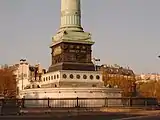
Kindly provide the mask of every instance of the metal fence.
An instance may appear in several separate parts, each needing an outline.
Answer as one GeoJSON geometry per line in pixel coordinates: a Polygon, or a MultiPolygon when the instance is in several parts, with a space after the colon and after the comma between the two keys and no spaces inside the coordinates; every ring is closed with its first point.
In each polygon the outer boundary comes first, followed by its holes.
{"type": "Polygon", "coordinates": [[[15,105],[20,107],[23,108],[36,108],[34,107],[43,108],[79,108],[102,107],[140,107],[155,106],[159,104],[155,98],[129,98],[131,97],[123,98],[80,98],[76,97],[78,98],[51,98],[35,99],[31,98],[15,99],[0,99],[1,106],[5,106],[6,104],[11,105],[15,104],[15,105]]]}

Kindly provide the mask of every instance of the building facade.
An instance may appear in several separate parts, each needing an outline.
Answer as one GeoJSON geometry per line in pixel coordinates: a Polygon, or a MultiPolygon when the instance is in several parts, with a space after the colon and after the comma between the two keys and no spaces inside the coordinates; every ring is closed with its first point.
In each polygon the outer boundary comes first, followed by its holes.
{"type": "Polygon", "coordinates": [[[103,72],[104,78],[116,77],[117,79],[120,78],[127,78],[131,80],[135,80],[135,73],[133,72],[134,71],[128,68],[124,68],[120,66],[114,66],[103,64],[105,65],[98,66],[98,70],[103,72]]]}
{"type": "Polygon", "coordinates": [[[11,66],[14,67],[14,75],[16,76],[17,88],[17,95],[18,93],[18,92],[25,89],[36,88],[40,87],[39,84],[40,83],[42,79],[42,75],[45,74],[45,69],[42,68],[40,64],[34,65],[30,65],[25,59],[21,59],[19,63],[11,66]]]}
{"type": "Polygon", "coordinates": [[[144,74],[145,73],[137,75],[136,74],[136,78],[137,82],[147,82],[155,80],[153,81],[159,81],[160,79],[160,74],[158,73],[150,73],[144,74]]]}

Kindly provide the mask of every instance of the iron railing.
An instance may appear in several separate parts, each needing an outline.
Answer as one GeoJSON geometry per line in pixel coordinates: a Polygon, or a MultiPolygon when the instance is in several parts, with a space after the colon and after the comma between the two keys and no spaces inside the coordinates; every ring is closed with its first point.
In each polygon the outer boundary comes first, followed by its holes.
{"type": "Polygon", "coordinates": [[[11,104],[15,104],[20,107],[23,108],[32,108],[36,107],[41,108],[73,108],[78,107],[78,108],[101,107],[141,107],[156,106],[158,103],[156,99],[157,98],[136,98],[138,97],[132,98],[128,97],[118,98],[80,98],[76,97],[78,98],[44,98],[39,99],[31,98],[13,99],[0,99],[1,106],[5,106],[6,104],[11,105],[11,104]]]}

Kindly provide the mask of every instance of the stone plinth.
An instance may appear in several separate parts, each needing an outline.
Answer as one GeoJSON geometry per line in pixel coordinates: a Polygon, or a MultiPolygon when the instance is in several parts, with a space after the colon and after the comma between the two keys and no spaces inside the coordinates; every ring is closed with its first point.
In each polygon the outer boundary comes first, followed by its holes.
{"type": "MultiPolygon", "coordinates": [[[[75,98],[79,98],[78,101],[78,106],[83,107],[103,107],[107,105],[108,106],[121,106],[122,104],[121,100],[120,99],[118,100],[115,99],[109,100],[104,99],[105,98],[120,98],[121,96],[121,90],[117,88],[43,88],[45,89],[40,88],[38,89],[32,89],[24,90],[20,92],[20,97],[23,98],[23,97],[28,98],[57,98],[55,99],[62,98],[69,98],[66,100],[49,100],[49,105],[52,107],[75,107],[77,104],[77,99],[75,98]],[[84,99],[86,98],[92,98],[90,99],[84,99]],[[95,98],[99,98],[100,99],[97,99],[95,98]]],[[[25,102],[25,106],[30,107],[36,106],[38,107],[43,106],[43,107],[48,105],[48,101],[47,99],[45,100],[26,100],[25,102]]]]}

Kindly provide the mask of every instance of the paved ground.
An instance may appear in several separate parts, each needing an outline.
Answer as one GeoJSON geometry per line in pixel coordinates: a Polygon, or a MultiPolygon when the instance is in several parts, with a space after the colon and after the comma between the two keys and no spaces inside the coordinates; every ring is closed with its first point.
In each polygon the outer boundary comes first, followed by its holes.
{"type": "Polygon", "coordinates": [[[151,116],[144,116],[132,117],[126,118],[114,119],[115,120],[160,120],[160,115],[155,115],[151,116]]]}
{"type": "MultiPolygon", "coordinates": [[[[36,120],[84,120],[82,119],[87,120],[87,119],[90,120],[114,120],[114,119],[127,117],[127,116],[128,115],[119,115],[113,114],[115,115],[111,114],[113,115],[91,115],[75,116],[59,117],[61,116],[57,117],[59,116],[55,117],[51,116],[44,116],[46,115],[42,116],[41,115],[35,116],[6,116],[0,117],[0,120],[33,120],[31,119],[36,120]]],[[[132,116],[128,116],[129,117],[130,117],[132,116]]]]}
{"type": "Polygon", "coordinates": [[[83,113],[83,115],[81,114],[68,114],[68,117],[67,114],[57,114],[59,113],[51,114],[35,114],[33,115],[29,114],[18,116],[0,116],[0,120],[33,120],[31,119],[38,120],[84,120],[82,119],[86,120],[88,119],[89,120],[160,120],[160,115],[159,113],[159,117],[157,113],[152,115],[151,113],[151,115],[143,114],[144,115],[140,114],[122,113],[108,112],[104,113],[100,112],[99,113],[97,112],[93,112],[91,113],[83,113]]]}
{"type": "Polygon", "coordinates": [[[31,113],[27,113],[23,115],[19,116],[0,116],[0,120],[33,120],[31,119],[38,120],[81,120],[85,119],[92,120],[160,120],[160,111],[158,110],[139,110],[138,111],[136,110],[132,111],[128,109],[123,110],[119,109],[113,109],[111,110],[107,109],[107,111],[103,109],[104,110],[98,111],[84,112],[80,112],[80,113],[75,111],[75,110],[68,112],[57,112],[45,114],[46,113],[35,113],[31,115],[31,113]]]}
{"type": "Polygon", "coordinates": [[[98,115],[94,116],[96,115],[86,116],[76,116],[68,117],[70,116],[66,117],[61,117],[45,116],[40,116],[42,115],[38,116],[6,116],[0,117],[0,120],[83,120],[81,119],[88,120],[86,119],[91,120],[160,120],[160,116],[142,116],[134,117],[123,115],[119,115],[113,114],[115,115],[98,115]]]}

